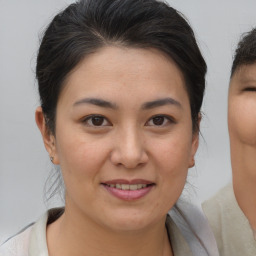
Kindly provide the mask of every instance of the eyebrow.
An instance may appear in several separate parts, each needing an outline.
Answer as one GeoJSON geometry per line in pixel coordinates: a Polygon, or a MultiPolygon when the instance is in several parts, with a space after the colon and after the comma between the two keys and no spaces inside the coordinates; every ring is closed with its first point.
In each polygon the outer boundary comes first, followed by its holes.
{"type": "Polygon", "coordinates": [[[167,97],[169,98],[164,98],[148,102],[147,102],[142,105],[142,109],[150,109],[162,106],[168,105],[172,105],[176,106],[180,108],[182,108],[182,107],[181,103],[176,100],[172,98],[171,98],[167,97]]]}
{"type": "Polygon", "coordinates": [[[241,81],[243,84],[247,84],[254,83],[256,82],[256,79],[252,78],[244,77],[246,78],[242,78],[241,81]]]}
{"type": "Polygon", "coordinates": [[[117,106],[115,104],[108,101],[102,100],[104,99],[92,98],[84,98],[80,100],[79,100],[72,105],[75,106],[76,106],[84,104],[90,104],[95,105],[101,107],[113,109],[117,109],[117,106]]]}
{"type": "MultiPolygon", "coordinates": [[[[141,109],[144,110],[150,109],[162,106],[168,105],[172,105],[182,108],[182,107],[181,103],[176,100],[172,98],[168,97],[169,98],[163,98],[152,101],[147,102],[143,103],[141,109]]],[[[80,100],[79,100],[72,105],[74,106],[78,106],[84,104],[90,104],[95,105],[101,107],[113,109],[118,109],[117,105],[108,101],[102,99],[94,98],[84,98],[80,100]]]]}

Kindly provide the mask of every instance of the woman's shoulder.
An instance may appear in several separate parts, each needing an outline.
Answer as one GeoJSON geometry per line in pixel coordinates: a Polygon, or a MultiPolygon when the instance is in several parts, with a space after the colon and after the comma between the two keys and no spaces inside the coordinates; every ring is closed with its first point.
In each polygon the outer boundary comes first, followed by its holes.
{"type": "Polygon", "coordinates": [[[166,219],[168,224],[169,221],[169,226],[170,228],[169,233],[171,233],[170,239],[173,247],[176,248],[178,252],[177,255],[215,256],[219,255],[215,239],[208,222],[202,210],[200,205],[195,201],[193,202],[189,200],[179,200],[173,208],[169,213],[170,217],[166,219]]]}
{"type": "Polygon", "coordinates": [[[184,255],[191,256],[193,255],[189,247],[189,245],[178,227],[170,216],[171,215],[167,215],[166,224],[166,226],[169,238],[174,254],[180,256],[184,255]]]}
{"type": "Polygon", "coordinates": [[[32,228],[34,224],[30,224],[14,236],[10,238],[0,246],[0,256],[28,256],[28,250],[30,237],[32,228]]]}
{"type": "Polygon", "coordinates": [[[36,255],[44,256],[48,256],[48,252],[46,238],[46,228],[47,224],[49,224],[54,221],[62,215],[64,210],[63,208],[55,208],[50,210],[49,210],[42,215],[37,222],[31,224],[22,230],[17,234],[6,241],[0,248],[0,256],[38,256],[36,255]]]}

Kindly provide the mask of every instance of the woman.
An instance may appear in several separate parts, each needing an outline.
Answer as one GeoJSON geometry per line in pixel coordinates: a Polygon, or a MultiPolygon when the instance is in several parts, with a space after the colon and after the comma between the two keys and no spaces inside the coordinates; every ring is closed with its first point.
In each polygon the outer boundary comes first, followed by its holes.
{"type": "Polygon", "coordinates": [[[255,131],[256,123],[256,36],[256,30],[252,29],[251,31],[245,34],[239,43],[235,53],[232,69],[229,89],[228,110],[228,120],[230,140],[232,170],[233,178],[233,183],[222,189],[216,196],[204,203],[204,210],[209,220],[215,234],[221,256],[240,255],[252,256],[256,255],[256,202],[256,181],[255,170],[256,162],[255,158],[256,150],[256,135],[255,131]]]}
{"type": "Polygon", "coordinates": [[[201,107],[205,85],[206,65],[196,43],[192,29],[177,11],[163,3],[152,0],[84,0],[71,5],[55,17],[47,29],[42,40],[38,55],[36,72],[38,81],[41,105],[36,111],[36,121],[42,135],[46,149],[53,164],[60,165],[65,185],[65,209],[52,209],[37,222],[3,245],[2,252],[8,255],[40,255],[166,255],[217,255],[214,241],[200,211],[189,205],[180,203],[171,214],[172,218],[167,213],[176,203],[185,185],[188,168],[194,166],[194,156],[197,150],[201,107]],[[197,233],[197,228],[192,224],[200,222],[201,231],[197,233]],[[196,218],[190,224],[191,214],[196,218]]]}

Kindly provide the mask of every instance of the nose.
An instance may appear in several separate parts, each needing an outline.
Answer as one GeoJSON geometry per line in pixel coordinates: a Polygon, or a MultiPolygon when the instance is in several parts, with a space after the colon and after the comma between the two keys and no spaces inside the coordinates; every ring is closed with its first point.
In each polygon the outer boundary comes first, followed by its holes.
{"type": "Polygon", "coordinates": [[[115,138],[114,147],[111,153],[111,160],[114,165],[121,165],[126,168],[128,169],[132,169],[143,165],[147,163],[148,159],[148,155],[145,147],[145,143],[142,136],[139,133],[136,128],[132,128],[134,129],[126,129],[123,131],[115,138]]]}

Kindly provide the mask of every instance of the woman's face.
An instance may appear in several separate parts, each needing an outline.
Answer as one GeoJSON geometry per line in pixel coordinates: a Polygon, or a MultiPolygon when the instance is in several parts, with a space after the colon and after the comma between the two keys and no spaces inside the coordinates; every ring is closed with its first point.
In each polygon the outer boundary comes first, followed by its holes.
{"type": "Polygon", "coordinates": [[[56,124],[56,132],[50,153],[54,158],[55,164],[60,164],[66,188],[66,212],[77,212],[78,215],[103,227],[119,230],[135,230],[144,228],[164,220],[167,212],[174,205],[181,193],[186,180],[188,168],[193,166],[193,158],[198,146],[198,135],[192,133],[192,123],[189,99],[182,74],[173,61],[157,50],[151,49],[140,49],[112,47],[104,47],[97,52],[86,57],[69,76],[62,91],[57,105],[56,124]]]}

